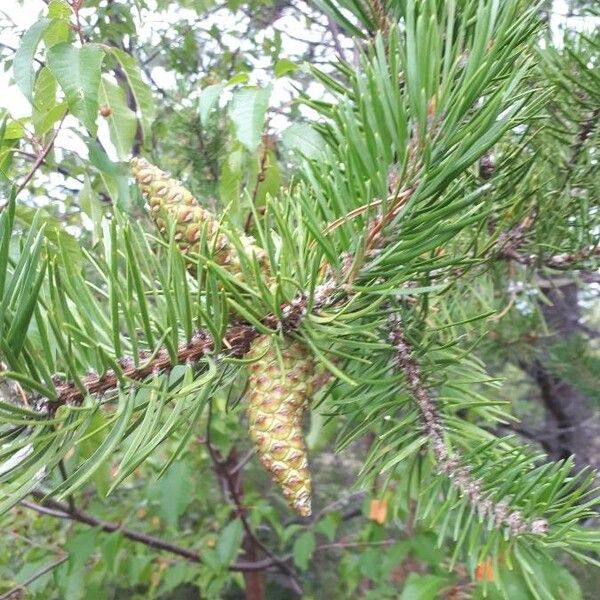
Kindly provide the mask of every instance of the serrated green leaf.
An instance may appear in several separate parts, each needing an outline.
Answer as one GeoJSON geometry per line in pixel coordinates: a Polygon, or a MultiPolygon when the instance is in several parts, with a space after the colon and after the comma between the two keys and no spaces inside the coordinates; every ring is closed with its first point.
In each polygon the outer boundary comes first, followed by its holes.
{"type": "Polygon", "coordinates": [[[35,110],[42,112],[46,112],[56,105],[56,99],[57,83],[54,76],[48,67],[44,66],[38,73],[35,81],[33,93],[34,105],[35,110]]]}
{"type": "Polygon", "coordinates": [[[33,93],[34,71],[33,60],[38,46],[45,32],[51,24],[51,19],[45,18],[36,22],[24,35],[14,57],[13,66],[14,77],[17,85],[26,98],[33,104],[33,93]]]}
{"type": "Polygon", "coordinates": [[[47,55],[47,64],[64,92],[71,113],[79,119],[92,134],[97,133],[96,121],[98,114],[98,96],[101,77],[101,68],[104,58],[104,51],[97,44],[87,44],[79,49],[63,41],[49,49],[47,55]]]}
{"type": "Polygon", "coordinates": [[[316,542],[315,537],[312,531],[307,531],[298,537],[293,546],[292,553],[294,562],[300,569],[305,570],[308,568],[309,562],[316,547],[316,542]]]}
{"type": "Polygon", "coordinates": [[[5,128],[4,135],[4,140],[17,140],[22,138],[24,134],[25,130],[25,124],[28,119],[21,119],[17,120],[14,120],[7,123],[5,128]]]}
{"type": "Polygon", "coordinates": [[[298,69],[298,65],[297,65],[292,61],[286,58],[284,58],[277,61],[275,65],[274,70],[276,77],[281,77],[298,69]]]}
{"type": "Polygon", "coordinates": [[[70,24],[67,20],[59,19],[53,19],[50,25],[44,34],[43,39],[47,48],[50,48],[57,44],[71,41],[71,29],[70,24]]]}
{"type": "Polygon", "coordinates": [[[439,591],[448,584],[448,580],[434,575],[410,573],[407,579],[402,592],[400,596],[400,600],[436,600],[439,596],[439,591]]]}
{"type": "Polygon", "coordinates": [[[246,84],[249,80],[249,76],[247,72],[242,72],[236,74],[229,79],[225,84],[227,86],[232,86],[236,84],[246,84]]]}
{"type": "Polygon", "coordinates": [[[235,92],[232,99],[229,110],[229,114],[234,124],[237,138],[246,148],[252,152],[256,150],[260,142],[265,122],[265,118],[271,92],[271,87],[265,88],[244,88],[235,92]]]}
{"type": "Polygon", "coordinates": [[[333,542],[337,529],[342,521],[342,515],[338,512],[329,512],[316,524],[315,531],[324,534],[330,542],[333,542]]]}
{"type": "Polygon", "coordinates": [[[85,530],[70,538],[66,543],[65,548],[69,554],[69,560],[58,569],[56,573],[56,579],[61,596],[70,600],[83,600],[86,595],[85,582],[86,564],[90,556],[97,549],[97,540],[100,530],[95,528],[85,530]]]}
{"type": "Polygon", "coordinates": [[[36,134],[41,137],[47,134],[54,126],[54,125],[64,117],[68,110],[68,106],[66,102],[61,102],[45,113],[34,113],[32,120],[36,134]]]}
{"type": "Polygon", "coordinates": [[[48,13],[51,18],[55,18],[65,20],[69,20],[71,16],[72,12],[71,8],[65,0],[52,0],[48,5],[48,13]]]}
{"type": "Polygon", "coordinates": [[[297,152],[306,158],[311,159],[317,159],[324,153],[325,143],[321,135],[311,126],[305,123],[297,123],[285,129],[282,135],[282,143],[287,150],[297,152]]]}
{"type": "Polygon", "coordinates": [[[222,566],[228,566],[235,559],[244,534],[242,523],[239,519],[235,519],[227,524],[220,534],[216,547],[216,553],[222,566]]]}
{"type": "Polygon", "coordinates": [[[56,79],[48,67],[44,66],[39,72],[36,78],[33,95],[34,99],[33,106],[32,122],[37,135],[44,136],[53,126],[58,121],[64,116],[67,110],[67,103],[63,101],[58,104],[56,96],[58,86],[56,79]]]}
{"type": "Polygon", "coordinates": [[[106,77],[102,77],[100,81],[98,100],[100,105],[108,114],[103,117],[108,124],[110,134],[110,138],[116,150],[118,158],[123,161],[126,160],[131,150],[137,129],[137,119],[135,113],[128,107],[124,91],[117,85],[108,80],[106,77]]]}
{"type": "Polygon", "coordinates": [[[199,104],[199,115],[201,124],[205,126],[208,121],[209,115],[211,111],[215,106],[225,85],[223,82],[218,84],[210,85],[203,89],[200,95],[199,104]]]}
{"type": "Polygon", "coordinates": [[[130,88],[136,103],[136,107],[140,114],[140,121],[142,129],[142,134],[145,140],[149,139],[152,125],[156,117],[156,107],[152,91],[148,85],[144,82],[139,66],[134,58],[123,50],[116,48],[112,48],[112,52],[119,62],[125,73],[130,88]]]}
{"type": "MultiPolygon", "coordinates": [[[[86,460],[96,452],[108,434],[106,426],[107,420],[106,416],[100,411],[96,411],[90,421],[89,427],[83,435],[87,437],[80,442],[80,454],[82,460],[86,460]]],[[[108,492],[110,484],[110,466],[109,462],[104,462],[95,472],[92,479],[93,483],[99,494],[101,499],[104,499],[108,492]]]]}
{"type": "Polygon", "coordinates": [[[190,483],[193,479],[189,464],[184,461],[179,461],[172,464],[166,473],[157,483],[159,494],[159,513],[171,529],[177,529],[179,520],[184,513],[194,497],[194,488],[190,483]]]}

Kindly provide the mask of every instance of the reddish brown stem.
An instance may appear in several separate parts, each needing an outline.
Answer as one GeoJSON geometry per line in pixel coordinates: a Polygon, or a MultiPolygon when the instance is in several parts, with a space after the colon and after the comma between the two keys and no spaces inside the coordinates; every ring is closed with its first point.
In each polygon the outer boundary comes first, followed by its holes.
{"type": "MultiPolygon", "coordinates": [[[[118,386],[120,378],[136,381],[144,380],[153,373],[169,371],[176,364],[183,364],[196,361],[214,350],[214,344],[208,333],[204,331],[198,331],[190,342],[182,345],[177,350],[175,363],[172,361],[166,350],[160,350],[156,356],[139,367],[130,364],[131,360],[125,359],[121,361],[123,369],[122,374],[118,374],[113,370],[109,370],[101,375],[91,374],[82,379],[83,386],[88,394],[96,394],[105,392],[118,386]]],[[[225,351],[231,356],[243,356],[249,349],[250,343],[258,334],[254,329],[246,325],[235,325],[229,329],[223,341],[225,351]]],[[[53,412],[60,406],[66,404],[78,404],[84,399],[84,394],[80,388],[70,381],[62,381],[57,386],[57,392],[58,400],[50,405],[53,412]]]]}
{"type": "MultiPolygon", "coordinates": [[[[51,499],[45,499],[42,505],[22,500],[22,505],[41,514],[83,523],[110,533],[118,531],[126,538],[158,550],[163,550],[182,557],[193,562],[202,562],[201,554],[193,550],[185,548],[136,530],[123,526],[119,523],[105,521],[79,509],[72,511],[68,504],[51,499]]],[[[257,562],[239,561],[230,565],[229,570],[242,572],[249,571],[262,571],[277,564],[275,560],[268,558],[257,562]]],[[[44,497],[44,493],[35,493],[39,497],[44,497]]]]}
{"type": "Polygon", "coordinates": [[[240,520],[244,529],[247,538],[252,541],[255,548],[259,548],[265,554],[274,561],[274,563],[282,573],[288,576],[293,590],[300,597],[303,593],[294,571],[288,564],[288,559],[278,557],[267,547],[261,542],[255,534],[247,518],[247,512],[243,502],[240,490],[238,487],[239,478],[232,474],[233,466],[228,465],[226,460],[223,460],[218,450],[212,446],[210,438],[211,420],[212,411],[210,402],[206,430],[207,448],[213,463],[215,471],[219,477],[222,477],[225,482],[232,501],[236,509],[236,515],[240,520]]]}
{"type": "Polygon", "coordinates": [[[46,145],[37,156],[29,172],[17,188],[16,193],[17,195],[25,188],[44,161],[50,152],[64,121],[66,113],[61,119],[46,145]]]}
{"type": "MultiPolygon", "coordinates": [[[[260,159],[259,170],[256,179],[252,195],[252,205],[255,206],[260,184],[265,181],[268,155],[268,136],[265,130],[262,137],[262,147],[260,159]]],[[[251,230],[253,222],[253,212],[250,210],[245,223],[244,230],[247,234],[251,230]]]]}
{"type": "MultiPolygon", "coordinates": [[[[142,381],[155,372],[168,372],[176,365],[196,362],[205,355],[214,351],[214,342],[207,331],[199,330],[189,342],[178,346],[174,362],[164,348],[159,351],[140,366],[135,366],[130,359],[121,359],[122,372],[118,373],[111,369],[100,375],[92,374],[82,378],[83,389],[71,381],[56,379],[57,399],[49,405],[49,413],[53,414],[58,407],[67,404],[80,404],[86,395],[100,394],[116,388],[121,381],[142,381]]],[[[282,319],[270,314],[262,320],[263,324],[273,330],[280,329],[285,332],[296,330],[306,313],[307,298],[303,295],[282,306],[282,319]]],[[[252,342],[258,335],[256,329],[248,324],[235,324],[228,329],[222,341],[222,353],[239,358],[248,353],[252,342]]],[[[329,303],[335,290],[335,286],[330,286],[331,282],[326,281],[315,290],[314,307],[318,308],[329,303]]]]}

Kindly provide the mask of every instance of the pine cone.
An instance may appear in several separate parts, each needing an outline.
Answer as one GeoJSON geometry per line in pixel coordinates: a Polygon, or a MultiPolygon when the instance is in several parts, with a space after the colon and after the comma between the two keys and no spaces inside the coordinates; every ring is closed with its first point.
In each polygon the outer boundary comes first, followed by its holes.
{"type": "MultiPolygon", "coordinates": [[[[171,217],[176,223],[175,239],[182,253],[193,252],[198,254],[200,241],[205,227],[207,245],[212,251],[214,260],[236,276],[241,276],[241,268],[237,250],[230,242],[215,217],[200,205],[194,196],[178,181],[169,177],[166,173],[143,158],[134,157],[131,162],[133,174],[139,185],[142,192],[150,207],[152,217],[161,233],[165,234],[167,230],[167,217],[171,217]]],[[[244,235],[239,237],[247,256],[255,255],[266,273],[268,267],[266,253],[254,244],[251,238],[244,235]]]]}
{"type": "Polygon", "coordinates": [[[248,401],[247,411],[251,435],[256,444],[260,460],[270,473],[274,481],[280,485],[290,505],[299,515],[306,517],[311,515],[311,481],[302,429],[302,421],[311,393],[314,364],[303,345],[295,342],[286,342],[279,355],[276,351],[271,336],[261,336],[253,344],[248,357],[256,359],[251,365],[247,397],[248,401]]]}
{"type": "MultiPolygon", "coordinates": [[[[257,360],[250,367],[248,402],[248,413],[251,437],[255,441],[260,459],[282,490],[292,508],[302,516],[311,516],[311,482],[302,430],[302,419],[311,394],[314,365],[303,345],[289,342],[281,349],[281,361],[270,336],[262,336],[253,343],[248,356],[257,360]]],[[[213,250],[213,259],[237,277],[241,277],[241,267],[237,252],[213,215],[201,206],[190,192],[178,182],[143,158],[133,158],[132,172],[149,204],[152,217],[162,234],[166,233],[168,216],[175,221],[175,239],[182,252],[198,252],[200,240],[205,227],[208,247],[213,250]]],[[[264,274],[268,277],[268,262],[265,252],[253,244],[252,238],[240,236],[241,244],[247,254],[256,256],[264,274]]]]}

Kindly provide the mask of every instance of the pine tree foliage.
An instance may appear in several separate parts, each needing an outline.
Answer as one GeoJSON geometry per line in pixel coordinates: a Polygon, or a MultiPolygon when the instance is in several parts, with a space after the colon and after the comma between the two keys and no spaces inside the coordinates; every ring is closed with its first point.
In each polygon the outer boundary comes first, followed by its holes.
{"type": "Polygon", "coordinates": [[[530,240],[532,253],[539,257],[539,262],[543,265],[545,256],[549,267],[555,271],[570,267],[569,260],[575,258],[580,266],[588,265],[593,268],[595,263],[591,258],[598,253],[598,229],[600,218],[595,202],[599,181],[598,170],[595,165],[599,136],[597,124],[599,116],[600,82],[597,72],[597,65],[600,37],[597,32],[574,37],[565,35],[563,48],[559,51],[548,42],[546,47],[539,50],[541,77],[550,82],[554,93],[545,108],[544,128],[537,127],[528,151],[536,155],[536,187],[532,211],[535,216],[535,225],[529,235],[525,232],[525,238],[530,240]]]}
{"type": "Polygon", "coordinates": [[[0,217],[0,350],[5,368],[2,375],[18,382],[29,394],[22,404],[0,403],[0,462],[11,459],[10,467],[0,475],[0,510],[4,511],[42,486],[50,497],[64,498],[87,482],[118,448],[122,457],[112,488],[119,486],[165,438],[177,436],[181,453],[217,392],[228,395],[232,411],[244,395],[239,382],[255,357],[246,355],[257,336],[271,336],[280,345],[299,342],[331,379],[313,398],[313,409],[344,424],[338,443],[341,450],[369,431],[376,438],[363,469],[363,481],[401,475],[405,502],[416,500],[419,515],[455,544],[453,560],[469,555],[472,569],[484,559],[513,567],[528,581],[533,598],[555,598],[539,574],[556,548],[593,563],[599,536],[581,525],[593,513],[592,474],[573,476],[571,461],[551,464],[514,441],[491,433],[495,425],[511,421],[509,409],[496,399],[498,386],[475,356],[473,335],[498,308],[490,292],[503,252],[523,249],[523,269],[552,257],[548,269],[594,263],[598,210],[591,204],[599,183],[593,150],[600,95],[600,79],[590,63],[598,57],[598,38],[579,37],[560,51],[550,47],[536,50],[539,23],[535,8],[517,0],[364,3],[358,0],[323,0],[318,3],[350,33],[365,39],[358,68],[339,60],[334,74],[313,69],[312,74],[329,92],[329,102],[301,99],[321,115],[312,126],[322,141],[318,156],[306,157],[293,185],[254,214],[254,233],[269,268],[249,248],[245,237],[226,210],[218,218],[236,252],[242,277],[236,277],[219,258],[208,227],[194,233],[195,247],[182,255],[177,221],[163,214],[164,238],[117,211],[103,222],[98,247],[72,252],[35,220],[21,238],[16,233],[14,196],[0,217]],[[100,434],[103,442],[62,482],[48,489],[49,475],[72,449],[100,434]],[[481,178],[479,164],[493,149],[497,154],[493,176],[481,178]]]}

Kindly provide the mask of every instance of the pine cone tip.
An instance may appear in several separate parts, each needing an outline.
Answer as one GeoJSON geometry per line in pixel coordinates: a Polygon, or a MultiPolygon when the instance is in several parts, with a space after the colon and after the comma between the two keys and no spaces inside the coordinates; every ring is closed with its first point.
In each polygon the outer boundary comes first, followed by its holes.
{"type": "Polygon", "coordinates": [[[290,499],[290,505],[297,514],[302,517],[310,517],[312,514],[311,499],[309,493],[304,496],[299,498],[290,499]]]}

